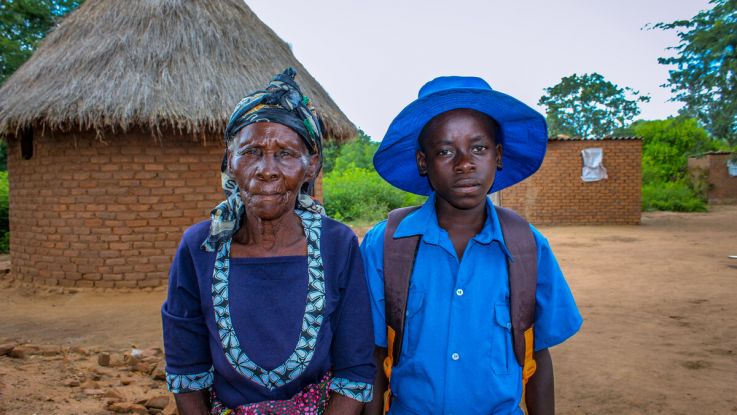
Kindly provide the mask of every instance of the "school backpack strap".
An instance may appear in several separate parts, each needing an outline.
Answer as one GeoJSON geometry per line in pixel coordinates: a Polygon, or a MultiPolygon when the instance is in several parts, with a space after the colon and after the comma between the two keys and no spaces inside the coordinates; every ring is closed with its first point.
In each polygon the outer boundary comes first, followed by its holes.
{"type": "MultiPolygon", "coordinates": [[[[511,210],[495,206],[500,221],[505,243],[512,257],[508,264],[510,292],[510,308],[512,324],[513,346],[517,361],[523,368],[523,386],[536,371],[536,364],[533,358],[534,344],[534,335],[533,328],[535,313],[535,298],[537,282],[537,248],[529,223],[511,210]]],[[[415,206],[393,210],[389,213],[384,236],[383,262],[385,309],[385,315],[387,327],[387,357],[384,363],[384,371],[390,380],[392,367],[396,365],[401,355],[403,332],[411,277],[420,239],[419,235],[400,238],[394,238],[394,234],[401,221],[419,207],[415,206]]],[[[387,390],[384,398],[385,402],[384,413],[388,412],[391,399],[391,391],[387,390]]]]}
{"type": "Polygon", "coordinates": [[[391,360],[389,369],[397,364],[401,353],[405,317],[411,276],[420,239],[419,235],[400,238],[394,238],[394,234],[400,222],[412,212],[420,207],[413,206],[394,210],[389,213],[384,234],[384,255],[383,264],[384,284],[385,314],[388,334],[388,354],[391,360]]]}
{"type": "Polygon", "coordinates": [[[510,209],[495,206],[500,221],[505,243],[510,253],[512,258],[508,263],[508,268],[510,291],[510,307],[512,324],[513,346],[517,361],[523,368],[523,376],[525,383],[534,373],[536,365],[532,356],[534,349],[534,336],[533,327],[535,316],[535,300],[537,284],[537,248],[533,234],[528,222],[510,209]]]}

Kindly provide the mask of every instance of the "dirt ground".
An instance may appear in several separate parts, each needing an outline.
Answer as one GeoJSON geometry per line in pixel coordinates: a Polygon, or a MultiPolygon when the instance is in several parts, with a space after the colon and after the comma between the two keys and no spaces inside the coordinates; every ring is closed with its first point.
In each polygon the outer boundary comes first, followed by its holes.
{"type": "MultiPolygon", "coordinates": [[[[585,320],[581,333],[552,351],[556,373],[557,413],[563,414],[737,414],[737,260],[727,258],[737,254],[737,206],[716,206],[706,214],[645,213],[640,226],[542,227],[568,279],[585,320]]],[[[0,356],[0,414],[108,414],[109,410],[145,413],[170,413],[172,408],[162,409],[167,397],[160,373],[160,330],[159,307],[165,295],[163,289],[146,292],[121,292],[24,287],[7,279],[0,281],[0,344],[20,345],[8,356],[0,356]],[[110,355],[110,365],[100,366],[98,359],[106,360],[105,353],[110,355]]]]}

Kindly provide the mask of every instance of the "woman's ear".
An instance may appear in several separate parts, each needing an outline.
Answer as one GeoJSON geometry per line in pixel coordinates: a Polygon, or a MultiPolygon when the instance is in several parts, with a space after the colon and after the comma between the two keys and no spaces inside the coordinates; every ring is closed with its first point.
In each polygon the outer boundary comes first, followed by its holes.
{"type": "Polygon", "coordinates": [[[319,154],[310,154],[309,157],[308,164],[305,176],[305,182],[310,182],[316,180],[319,171],[321,167],[321,159],[319,154]]]}
{"type": "Polygon", "coordinates": [[[418,171],[421,177],[422,176],[426,176],[427,174],[427,169],[426,156],[421,150],[417,150],[416,155],[416,160],[418,171]]]}
{"type": "Polygon", "coordinates": [[[224,172],[230,176],[233,176],[231,175],[232,167],[232,158],[231,156],[232,154],[230,150],[230,144],[229,142],[226,146],[225,154],[224,155],[223,166],[224,172]]]}

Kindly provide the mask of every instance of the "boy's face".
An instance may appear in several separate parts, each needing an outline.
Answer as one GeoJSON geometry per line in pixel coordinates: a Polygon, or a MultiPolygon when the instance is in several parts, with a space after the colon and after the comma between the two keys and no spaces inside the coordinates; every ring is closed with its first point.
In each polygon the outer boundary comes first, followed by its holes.
{"type": "Polygon", "coordinates": [[[421,139],[421,148],[416,155],[419,172],[427,176],[437,196],[458,209],[471,209],[486,201],[486,196],[494,181],[497,166],[502,154],[501,145],[496,144],[495,129],[490,119],[478,112],[466,109],[457,109],[442,114],[433,119],[426,128],[421,139]]]}

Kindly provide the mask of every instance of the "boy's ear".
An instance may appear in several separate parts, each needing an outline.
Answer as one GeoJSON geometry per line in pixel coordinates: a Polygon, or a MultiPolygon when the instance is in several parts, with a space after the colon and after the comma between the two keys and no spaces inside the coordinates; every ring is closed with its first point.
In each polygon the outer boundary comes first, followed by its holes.
{"type": "Polygon", "coordinates": [[[427,174],[427,169],[426,156],[421,150],[417,150],[416,154],[416,158],[417,166],[420,176],[426,176],[427,174]]]}
{"type": "Polygon", "coordinates": [[[503,166],[503,148],[501,144],[496,144],[496,155],[497,159],[496,161],[498,170],[501,170],[503,166]]]}

